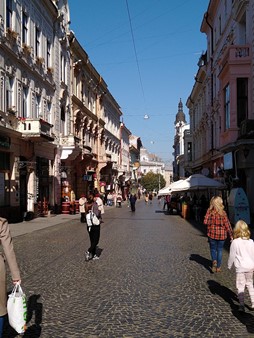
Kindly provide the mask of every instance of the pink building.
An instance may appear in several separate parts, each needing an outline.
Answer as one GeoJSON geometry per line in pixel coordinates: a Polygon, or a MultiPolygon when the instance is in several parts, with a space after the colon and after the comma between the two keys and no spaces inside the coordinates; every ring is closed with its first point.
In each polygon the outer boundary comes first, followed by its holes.
{"type": "Polygon", "coordinates": [[[191,150],[191,156],[185,151],[185,164],[188,170],[191,166],[192,173],[205,171],[209,176],[218,178],[226,183],[229,191],[234,187],[242,187],[247,194],[252,215],[254,214],[254,109],[254,88],[253,84],[254,74],[253,50],[254,46],[254,1],[210,0],[207,11],[204,15],[201,26],[201,32],[207,35],[207,52],[201,56],[198,65],[199,66],[191,93],[187,101],[190,117],[190,131],[186,141],[185,147],[191,150]]]}

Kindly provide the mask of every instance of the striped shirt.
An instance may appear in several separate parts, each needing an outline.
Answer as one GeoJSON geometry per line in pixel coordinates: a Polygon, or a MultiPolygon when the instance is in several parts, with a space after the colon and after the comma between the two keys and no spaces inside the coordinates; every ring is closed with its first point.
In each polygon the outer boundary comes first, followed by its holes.
{"type": "Polygon", "coordinates": [[[204,219],[204,224],[208,225],[207,226],[207,236],[213,239],[218,240],[226,240],[228,234],[231,239],[233,238],[233,233],[230,222],[225,211],[224,210],[224,215],[221,215],[214,211],[212,211],[208,209],[204,219]]]}

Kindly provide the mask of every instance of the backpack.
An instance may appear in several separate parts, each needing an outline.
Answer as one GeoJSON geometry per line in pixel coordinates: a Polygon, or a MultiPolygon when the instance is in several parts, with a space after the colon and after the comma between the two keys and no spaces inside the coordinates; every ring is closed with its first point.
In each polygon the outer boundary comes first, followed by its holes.
{"type": "MultiPolygon", "coordinates": [[[[93,208],[91,211],[90,209],[86,215],[86,219],[87,225],[89,228],[94,225],[99,225],[100,223],[100,221],[93,211],[93,208]]],[[[89,230],[90,232],[90,229],[89,230]]]]}

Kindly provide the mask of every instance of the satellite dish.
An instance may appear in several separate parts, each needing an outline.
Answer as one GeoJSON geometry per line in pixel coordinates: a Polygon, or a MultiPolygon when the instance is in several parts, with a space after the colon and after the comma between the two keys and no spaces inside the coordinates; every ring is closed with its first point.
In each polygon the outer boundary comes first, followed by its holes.
{"type": "Polygon", "coordinates": [[[208,176],[209,174],[209,169],[207,168],[203,168],[201,172],[203,174],[201,175],[208,176]]]}

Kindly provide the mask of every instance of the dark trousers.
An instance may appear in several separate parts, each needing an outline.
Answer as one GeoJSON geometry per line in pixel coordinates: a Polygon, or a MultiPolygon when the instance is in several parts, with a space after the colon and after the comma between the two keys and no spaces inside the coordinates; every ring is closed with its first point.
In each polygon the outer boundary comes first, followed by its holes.
{"type": "Polygon", "coordinates": [[[93,225],[90,229],[90,231],[88,231],[90,239],[90,248],[88,250],[92,255],[93,257],[96,253],[96,246],[98,245],[100,237],[100,225],[93,225]]]}
{"type": "Polygon", "coordinates": [[[79,214],[81,215],[80,221],[81,223],[85,223],[86,221],[86,214],[87,213],[83,212],[79,214]]]}

